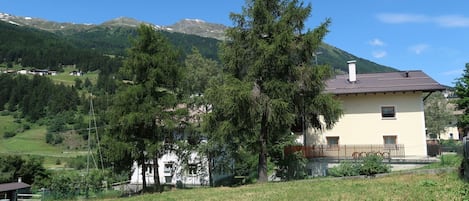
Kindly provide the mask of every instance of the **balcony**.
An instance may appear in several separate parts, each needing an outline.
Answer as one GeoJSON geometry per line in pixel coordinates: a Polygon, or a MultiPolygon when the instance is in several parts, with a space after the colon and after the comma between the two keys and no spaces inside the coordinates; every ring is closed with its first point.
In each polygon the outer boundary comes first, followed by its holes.
{"type": "Polygon", "coordinates": [[[374,154],[382,156],[385,159],[397,158],[401,158],[405,157],[405,149],[403,144],[389,144],[385,145],[381,144],[376,144],[374,145],[323,145],[301,146],[289,146],[284,148],[285,155],[301,151],[306,158],[311,159],[321,158],[340,159],[358,159],[368,156],[366,155],[374,154]]]}

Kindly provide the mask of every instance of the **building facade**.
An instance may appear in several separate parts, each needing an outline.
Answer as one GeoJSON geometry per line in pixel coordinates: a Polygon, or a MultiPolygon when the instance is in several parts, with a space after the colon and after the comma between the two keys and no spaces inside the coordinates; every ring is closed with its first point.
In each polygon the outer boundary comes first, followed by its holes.
{"type": "Polygon", "coordinates": [[[316,132],[309,130],[306,141],[308,146],[325,145],[326,149],[322,151],[324,156],[328,156],[327,151],[332,150],[331,155],[340,157],[353,158],[364,152],[376,152],[391,157],[427,157],[424,109],[424,93],[444,90],[444,87],[421,71],[407,71],[383,73],[361,74],[356,74],[355,61],[350,61],[349,66],[349,75],[339,75],[327,81],[326,92],[334,95],[342,104],[344,114],[332,129],[316,132]],[[348,152],[340,153],[342,149],[348,148],[348,152]]]}

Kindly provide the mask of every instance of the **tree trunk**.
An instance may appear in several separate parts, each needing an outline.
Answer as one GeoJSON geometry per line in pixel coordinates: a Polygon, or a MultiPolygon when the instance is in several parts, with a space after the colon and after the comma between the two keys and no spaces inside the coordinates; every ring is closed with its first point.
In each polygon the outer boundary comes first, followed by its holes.
{"type": "Polygon", "coordinates": [[[267,115],[265,111],[262,116],[260,136],[259,137],[260,149],[259,153],[258,170],[258,182],[264,183],[263,182],[268,182],[267,169],[267,140],[268,136],[267,123],[267,115]]]}
{"type": "Polygon", "coordinates": [[[211,187],[215,186],[213,185],[213,181],[212,172],[213,164],[211,164],[215,161],[212,159],[212,155],[209,151],[208,156],[208,166],[209,182],[209,186],[211,187]]]}
{"type": "Polygon", "coordinates": [[[141,173],[142,179],[142,190],[145,190],[147,186],[146,181],[146,170],[145,157],[142,151],[141,156],[141,161],[140,161],[142,169],[141,173]]]}
{"type": "Polygon", "coordinates": [[[155,185],[154,183],[156,191],[161,193],[162,191],[161,185],[160,183],[159,170],[158,159],[158,155],[159,154],[155,153],[154,162],[154,168],[153,166],[154,173],[154,179],[155,185]]]}

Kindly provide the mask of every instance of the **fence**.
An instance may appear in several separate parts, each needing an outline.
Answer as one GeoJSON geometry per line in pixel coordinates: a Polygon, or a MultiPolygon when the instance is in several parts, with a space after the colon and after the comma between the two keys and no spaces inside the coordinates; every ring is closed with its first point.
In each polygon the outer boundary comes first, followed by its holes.
{"type": "Polygon", "coordinates": [[[378,145],[324,145],[302,146],[289,146],[284,148],[284,153],[287,155],[296,152],[301,151],[305,157],[309,159],[316,158],[323,158],[346,159],[358,159],[366,156],[372,154],[377,154],[383,156],[384,159],[390,158],[401,157],[405,157],[405,149],[403,144],[381,145],[383,144],[378,145]]]}
{"type": "Polygon", "coordinates": [[[463,144],[446,144],[444,145],[436,143],[428,143],[427,141],[427,155],[430,156],[435,156],[440,155],[444,152],[451,152],[463,155],[463,144]]]}
{"type": "Polygon", "coordinates": [[[462,176],[469,180],[469,140],[467,136],[463,138],[463,159],[460,169],[461,167],[460,172],[462,176]]]}

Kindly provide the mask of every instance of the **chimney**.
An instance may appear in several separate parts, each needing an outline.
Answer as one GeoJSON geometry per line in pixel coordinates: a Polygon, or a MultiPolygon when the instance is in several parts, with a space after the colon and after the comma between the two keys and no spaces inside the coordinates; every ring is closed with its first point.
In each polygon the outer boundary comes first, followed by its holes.
{"type": "Polygon", "coordinates": [[[18,183],[22,183],[22,178],[20,177],[18,177],[18,183]]]}
{"type": "Polygon", "coordinates": [[[349,73],[349,77],[348,81],[353,83],[357,81],[356,76],[356,60],[350,60],[352,61],[347,61],[349,73]]]}

